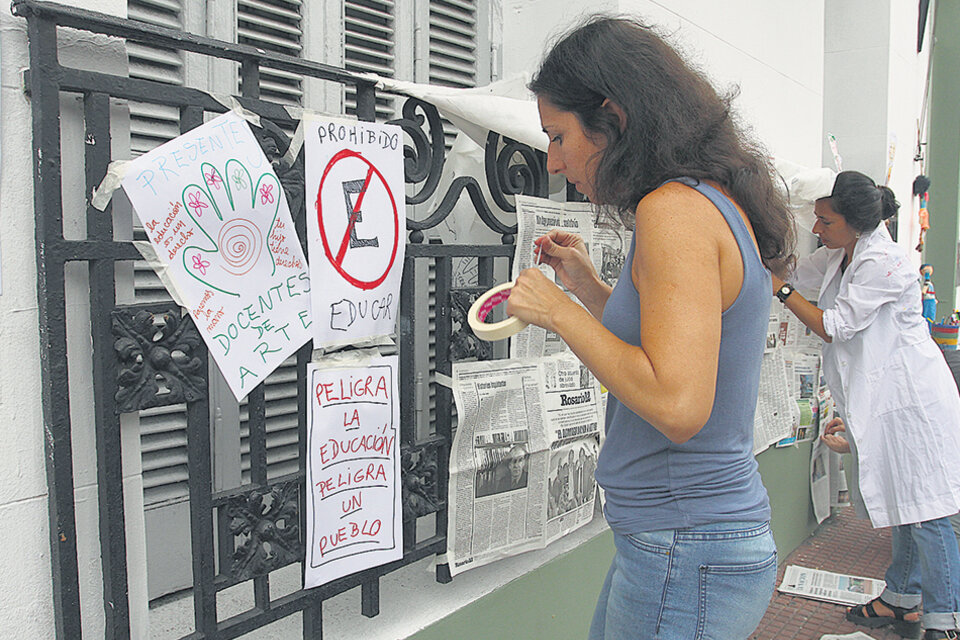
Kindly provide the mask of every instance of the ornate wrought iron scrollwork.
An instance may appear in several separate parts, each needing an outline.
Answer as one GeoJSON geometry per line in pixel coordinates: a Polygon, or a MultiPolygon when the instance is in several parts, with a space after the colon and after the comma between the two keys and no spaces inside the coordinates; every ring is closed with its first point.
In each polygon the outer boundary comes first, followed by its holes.
{"type": "Polygon", "coordinates": [[[279,126],[263,117],[260,118],[261,127],[251,127],[253,132],[276,174],[285,193],[291,216],[296,226],[303,247],[306,252],[305,219],[305,181],[304,158],[302,147],[292,164],[286,156],[291,141],[287,135],[279,126]]]}
{"type": "Polygon", "coordinates": [[[402,449],[401,455],[402,475],[402,499],[403,519],[408,522],[417,518],[436,512],[439,508],[438,475],[438,452],[436,443],[402,449]]]}
{"type": "Polygon", "coordinates": [[[231,565],[228,574],[241,582],[301,560],[304,553],[300,541],[298,497],[299,493],[298,480],[275,484],[266,490],[257,489],[229,499],[224,505],[229,531],[236,541],[231,565]]]}
{"type": "MultiPolygon", "coordinates": [[[[484,161],[484,171],[489,193],[497,207],[508,213],[515,213],[515,207],[507,197],[519,194],[546,197],[548,188],[545,154],[519,142],[505,138],[492,131],[487,137],[484,161]]],[[[412,142],[404,146],[406,183],[423,184],[415,194],[407,197],[407,205],[421,204],[428,201],[438,188],[444,164],[444,144],[443,129],[436,107],[415,98],[408,98],[403,107],[403,117],[390,123],[400,125],[412,142]]],[[[465,190],[477,214],[490,229],[502,235],[504,243],[511,243],[517,227],[502,222],[490,207],[480,183],[475,177],[462,175],[453,178],[440,202],[428,216],[420,220],[406,219],[411,242],[418,243],[424,240],[423,231],[438,226],[451,212],[465,190]]]]}
{"type": "Polygon", "coordinates": [[[506,137],[502,138],[504,143],[501,149],[499,144],[501,136],[492,130],[488,135],[485,148],[485,166],[487,182],[492,196],[498,207],[508,212],[516,212],[515,206],[508,201],[505,196],[522,194],[540,197],[548,197],[548,176],[546,168],[546,155],[526,145],[506,137]],[[517,155],[521,161],[517,163],[517,155]]]}
{"type": "Polygon", "coordinates": [[[493,354],[492,343],[479,340],[469,327],[467,319],[469,310],[473,303],[484,291],[483,289],[456,289],[450,291],[450,315],[451,321],[450,352],[452,361],[458,361],[471,359],[484,360],[490,360],[493,354]]]}
{"type": "Polygon", "coordinates": [[[425,183],[415,194],[406,196],[406,204],[411,205],[423,203],[434,193],[439,182],[444,163],[444,135],[441,119],[435,106],[415,98],[407,98],[402,108],[402,118],[387,122],[401,127],[413,144],[403,144],[405,182],[411,184],[425,183]],[[429,136],[423,129],[425,123],[429,129],[429,136]]]}
{"type": "Polygon", "coordinates": [[[117,391],[115,395],[117,413],[126,413],[148,408],[200,400],[206,396],[206,368],[201,357],[203,346],[201,338],[189,316],[182,317],[179,308],[147,309],[139,306],[115,309],[112,314],[112,332],[114,336],[114,349],[118,360],[117,391]]]}

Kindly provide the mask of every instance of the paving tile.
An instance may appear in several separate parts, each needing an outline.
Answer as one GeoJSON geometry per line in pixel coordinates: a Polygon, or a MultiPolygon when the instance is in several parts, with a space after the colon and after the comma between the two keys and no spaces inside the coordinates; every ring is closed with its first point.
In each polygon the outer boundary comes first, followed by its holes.
{"type": "MultiPolygon", "coordinates": [[[[851,508],[842,508],[818,527],[812,535],[786,558],[780,560],[779,584],[786,566],[792,564],[830,571],[881,579],[891,559],[890,534],[888,529],[874,530],[868,521],[856,518],[851,508]]],[[[845,607],[813,600],[775,593],[764,618],[750,640],[818,640],[824,634],[845,634],[862,631],[876,640],[901,640],[900,636],[889,629],[864,629],[844,620],[845,607]]]]}

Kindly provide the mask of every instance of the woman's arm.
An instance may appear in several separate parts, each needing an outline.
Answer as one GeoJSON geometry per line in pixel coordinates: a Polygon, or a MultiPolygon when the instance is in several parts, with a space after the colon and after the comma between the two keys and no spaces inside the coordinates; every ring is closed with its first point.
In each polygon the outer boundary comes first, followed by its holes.
{"type": "Polygon", "coordinates": [[[527,269],[518,279],[509,299],[507,313],[557,332],[595,375],[619,400],[677,444],[685,441],[697,434],[707,421],[712,410],[716,388],[722,313],[719,238],[731,231],[711,203],[693,189],[672,182],[648,195],[637,208],[636,247],[631,273],[639,293],[642,347],[629,345],[604,328],[595,317],[571,301],[537,269],[527,269]]]}
{"type": "MultiPolygon", "coordinates": [[[[826,332],[823,322],[823,311],[819,308],[807,300],[799,293],[795,291],[786,298],[785,306],[796,315],[799,320],[813,331],[826,342],[832,342],[832,338],[826,332]]],[[[775,275],[771,274],[774,293],[784,285],[784,281],[775,275]]]]}
{"type": "MultiPolygon", "coordinates": [[[[827,342],[845,342],[872,323],[883,305],[896,302],[905,288],[916,285],[916,278],[911,267],[905,264],[903,258],[880,251],[872,255],[860,255],[847,268],[848,278],[836,298],[832,307],[822,310],[805,300],[799,294],[790,294],[785,305],[807,326],[827,342]]],[[[774,277],[774,291],[783,283],[774,277]]]]}

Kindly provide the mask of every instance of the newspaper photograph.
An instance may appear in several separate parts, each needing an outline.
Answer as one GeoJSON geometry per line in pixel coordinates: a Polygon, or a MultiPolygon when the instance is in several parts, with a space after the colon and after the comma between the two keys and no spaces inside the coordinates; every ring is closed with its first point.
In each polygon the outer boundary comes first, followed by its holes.
{"type": "Polygon", "coordinates": [[[774,302],[771,306],[768,318],[768,324],[766,336],[764,354],[772,353],[779,345],[779,340],[781,324],[780,313],[781,309],[778,305],[778,300],[774,297],[774,302]]]}
{"type": "Polygon", "coordinates": [[[797,402],[800,409],[800,417],[796,435],[796,442],[804,442],[811,441],[819,435],[820,415],[819,386],[820,354],[807,354],[800,354],[794,360],[795,383],[799,386],[799,398],[797,402]]]}
{"type": "Polygon", "coordinates": [[[452,575],[502,558],[545,547],[550,542],[592,520],[596,490],[593,476],[598,452],[601,415],[600,386],[573,354],[568,352],[537,359],[455,363],[453,369],[453,393],[459,420],[451,451],[447,557],[452,575]]]}
{"type": "MultiPolygon", "coordinates": [[[[515,279],[522,270],[537,266],[544,274],[566,292],[564,285],[551,267],[545,264],[539,264],[535,249],[534,240],[554,229],[560,229],[578,234],[584,241],[591,260],[601,277],[607,284],[614,284],[622,270],[631,239],[630,233],[614,216],[606,216],[603,221],[598,221],[596,208],[590,203],[557,202],[545,199],[519,195],[516,199],[517,227],[516,249],[511,277],[515,279]]],[[[531,326],[511,339],[510,352],[512,358],[527,358],[545,356],[567,350],[567,346],[558,335],[540,327],[531,326]]],[[[578,300],[568,292],[569,296],[579,304],[578,300]]]]}
{"type": "Polygon", "coordinates": [[[570,441],[552,443],[547,481],[547,521],[546,542],[551,542],[590,521],[593,517],[596,486],[594,475],[599,451],[599,435],[595,434],[570,441]]]}
{"type": "Polygon", "coordinates": [[[625,265],[625,261],[629,250],[633,233],[618,221],[602,222],[594,226],[592,250],[590,254],[594,265],[602,281],[611,287],[615,285],[625,265]]]}
{"type": "Polygon", "coordinates": [[[885,585],[884,581],[870,578],[840,574],[794,565],[788,565],[778,591],[784,593],[832,603],[851,605],[864,604],[879,596],[885,585]]]}
{"type": "Polygon", "coordinates": [[[789,391],[795,403],[793,432],[790,436],[779,441],[776,446],[781,447],[812,440],[818,435],[820,410],[819,394],[820,352],[801,352],[790,349],[784,349],[784,356],[787,366],[787,378],[790,385],[789,391]]]}

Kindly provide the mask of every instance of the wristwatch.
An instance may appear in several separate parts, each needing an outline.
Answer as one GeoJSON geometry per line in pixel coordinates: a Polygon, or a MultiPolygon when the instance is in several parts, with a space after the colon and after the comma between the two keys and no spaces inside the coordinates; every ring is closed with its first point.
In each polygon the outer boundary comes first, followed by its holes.
{"type": "Polygon", "coordinates": [[[780,301],[780,302],[785,304],[788,297],[796,290],[792,285],[788,283],[784,283],[776,292],[776,296],[780,301]]]}

